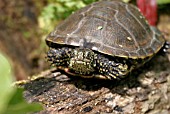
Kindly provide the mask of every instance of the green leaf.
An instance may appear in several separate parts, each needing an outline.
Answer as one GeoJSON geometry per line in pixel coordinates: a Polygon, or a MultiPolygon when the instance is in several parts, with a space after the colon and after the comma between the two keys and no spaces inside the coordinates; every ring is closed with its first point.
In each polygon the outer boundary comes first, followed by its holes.
{"type": "Polygon", "coordinates": [[[14,90],[11,86],[12,82],[11,67],[7,59],[0,53],[0,113],[2,113],[7,106],[9,99],[14,91],[14,90]]]}
{"type": "Polygon", "coordinates": [[[9,63],[7,59],[0,53],[0,114],[25,114],[29,112],[35,112],[39,111],[43,109],[41,105],[37,103],[27,103],[23,97],[23,89],[19,88],[16,88],[12,87],[12,83],[13,79],[12,77],[11,68],[9,63]]]}
{"type": "Polygon", "coordinates": [[[14,94],[9,102],[9,104],[5,112],[5,114],[25,114],[29,112],[36,112],[42,110],[43,108],[40,104],[36,103],[34,103],[28,104],[23,98],[23,94],[22,96],[23,90],[22,88],[17,88],[16,92],[14,94]]]}

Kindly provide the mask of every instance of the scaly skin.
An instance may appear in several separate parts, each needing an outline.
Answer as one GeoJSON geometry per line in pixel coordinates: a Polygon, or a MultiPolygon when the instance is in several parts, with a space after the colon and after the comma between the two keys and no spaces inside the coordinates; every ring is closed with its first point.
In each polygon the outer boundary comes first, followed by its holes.
{"type": "Polygon", "coordinates": [[[75,75],[76,75],[87,78],[92,77],[108,79],[117,79],[126,75],[127,75],[130,70],[129,69],[130,66],[122,62],[117,62],[113,60],[110,60],[103,55],[101,54],[96,53],[89,49],[85,48],[76,48],[74,49],[70,48],[65,47],[61,48],[56,48],[58,49],[52,48],[51,47],[47,54],[48,61],[49,61],[54,65],[61,68],[64,68],[65,71],[70,74],[75,75]]]}
{"type": "Polygon", "coordinates": [[[124,63],[124,64],[119,62],[113,61],[115,60],[110,60],[107,58],[101,55],[98,55],[96,61],[97,61],[96,64],[97,62],[96,68],[97,68],[99,73],[103,75],[108,79],[116,79],[122,77],[123,77],[128,74],[129,70],[128,65],[124,63]]]}

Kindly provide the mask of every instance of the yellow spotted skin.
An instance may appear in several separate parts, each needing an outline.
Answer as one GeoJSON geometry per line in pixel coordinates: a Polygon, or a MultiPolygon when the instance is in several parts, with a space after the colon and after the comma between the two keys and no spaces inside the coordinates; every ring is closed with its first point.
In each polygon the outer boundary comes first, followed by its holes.
{"type": "Polygon", "coordinates": [[[68,68],[75,72],[76,73],[82,75],[88,75],[96,70],[94,68],[93,66],[95,65],[94,60],[94,52],[89,49],[78,49],[80,48],[76,49],[72,52],[72,55],[75,57],[71,57],[70,60],[69,62],[68,60],[68,68]]]}

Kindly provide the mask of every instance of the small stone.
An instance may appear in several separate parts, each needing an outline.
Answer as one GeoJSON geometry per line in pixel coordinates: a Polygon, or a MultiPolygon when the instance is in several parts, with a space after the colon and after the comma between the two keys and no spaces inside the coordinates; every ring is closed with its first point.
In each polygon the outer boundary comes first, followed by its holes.
{"type": "Polygon", "coordinates": [[[123,47],[123,45],[119,45],[119,47],[123,47]]]}
{"type": "Polygon", "coordinates": [[[97,26],[99,27],[96,29],[101,30],[104,28],[102,26],[97,26]]]}
{"type": "Polygon", "coordinates": [[[130,42],[132,39],[131,37],[127,37],[127,38],[130,42]]]}

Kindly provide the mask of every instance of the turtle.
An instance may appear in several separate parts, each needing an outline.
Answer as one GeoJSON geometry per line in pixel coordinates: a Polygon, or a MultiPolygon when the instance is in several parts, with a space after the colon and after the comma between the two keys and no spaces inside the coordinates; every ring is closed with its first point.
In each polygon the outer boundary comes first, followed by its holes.
{"type": "Polygon", "coordinates": [[[162,34],[158,29],[154,27],[149,25],[144,16],[142,15],[137,7],[131,4],[126,3],[114,0],[110,1],[101,1],[95,2],[77,11],[72,14],[58,25],[55,30],[50,33],[45,40],[47,45],[49,46],[49,50],[47,53],[47,60],[53,65],[69,74],[86,78],[90,78],[111,79],[119,79],[124,77],[130,73],[133,70],[139,67],[148,61],[159,52],[162,50],[167,51],[170,46],[165,39],[162,34]]]}

